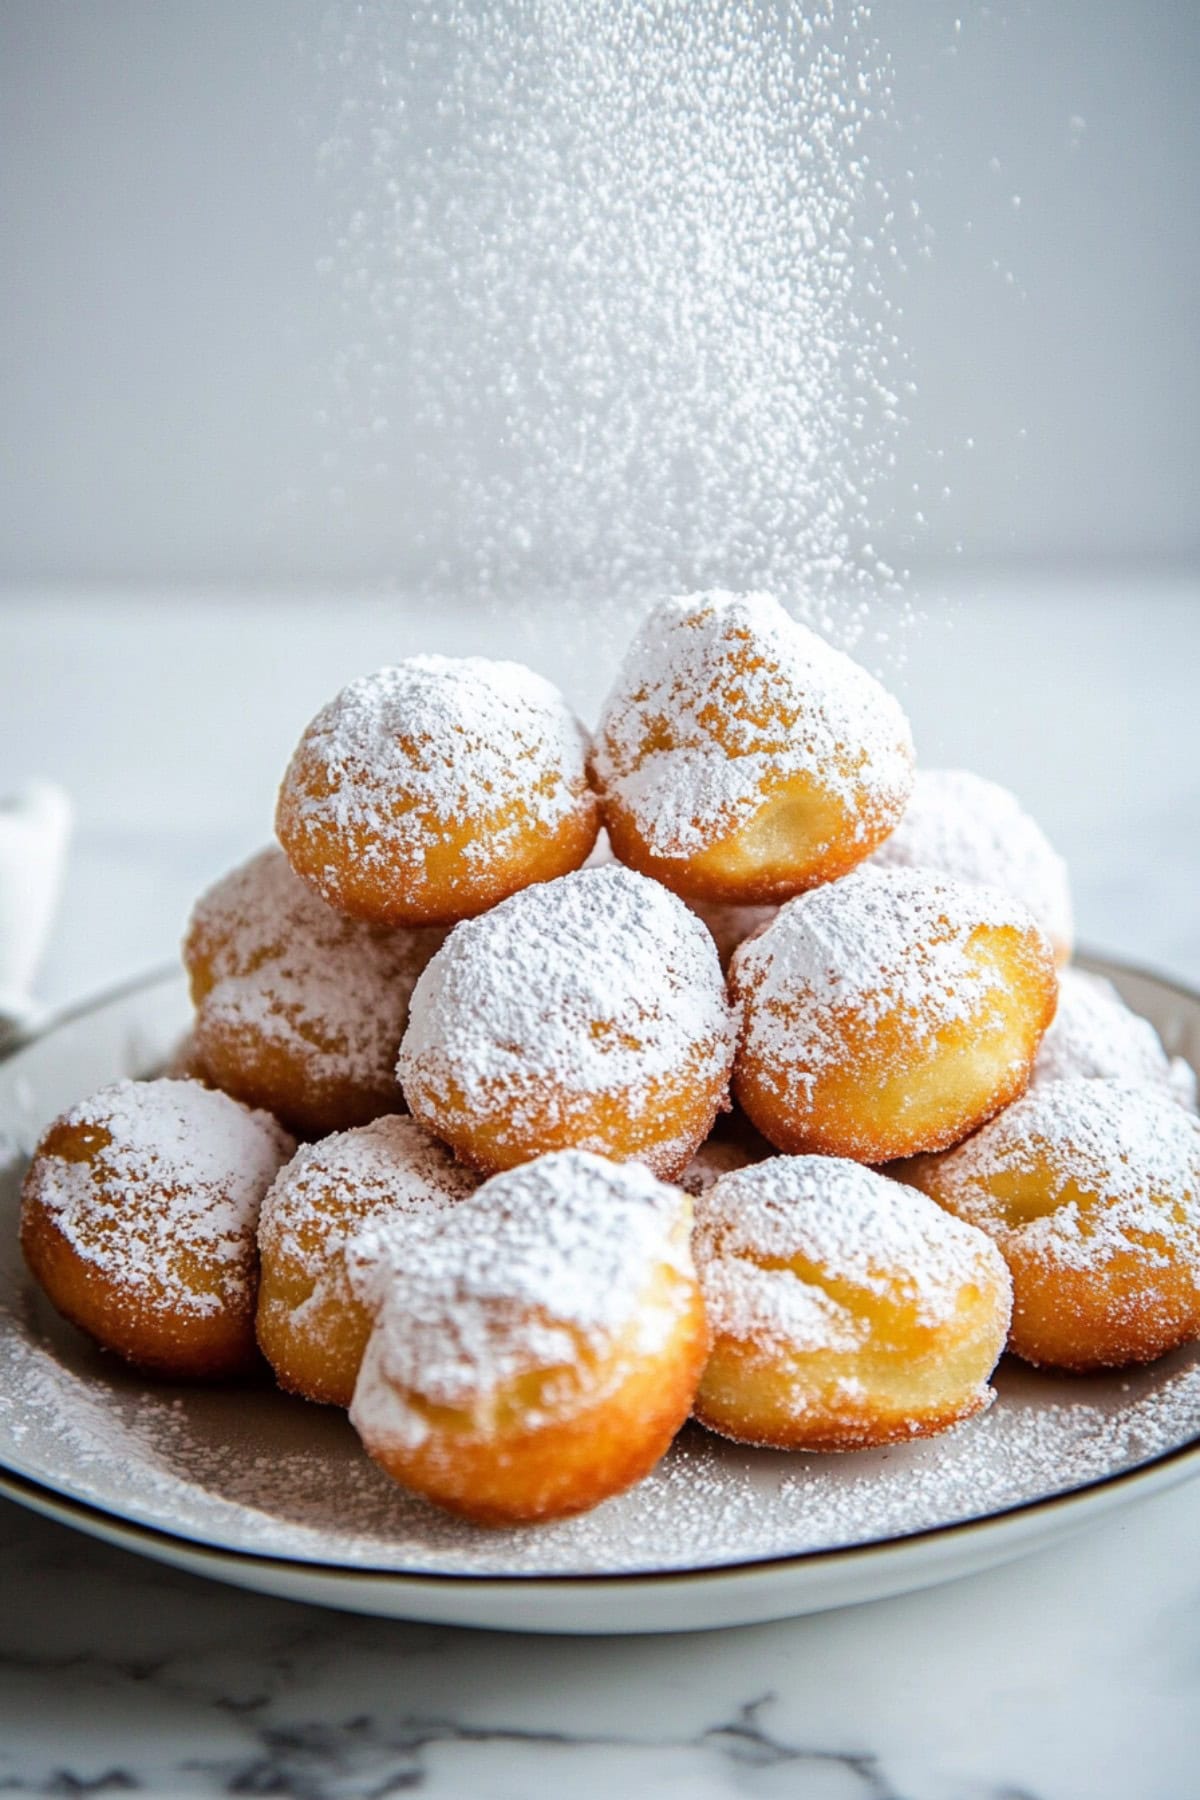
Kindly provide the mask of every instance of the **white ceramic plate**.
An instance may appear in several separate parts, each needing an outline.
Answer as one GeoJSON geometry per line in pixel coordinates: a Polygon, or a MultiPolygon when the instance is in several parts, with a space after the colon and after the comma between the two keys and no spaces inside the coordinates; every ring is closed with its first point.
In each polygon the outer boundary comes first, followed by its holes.
{"type": "MultiPolygon", "coordinates": [[[[1108,1510],[1200,1471],[1200,1352],[1190,1348],[1146,1369],[1092,1378],[1064,1378],[1003,1364],[997,1404],[983,1417],[939,1439],[847,1457],[809,1457],[740,1449],[690,1426],[647,1482],[581,1519],[518,1531],[486,1532],[444,1517],[398,1490],[366,1460],[343,1414],[283,1396],[270,1386],[189,1389],[150,1383],[94,1349],[50,1310],[26,1276],[15,1240],[19,1187],[28,1151],[50,1117],[107,1080],[156,1067],[188,1020],[183,981],[176,975],[158,977],[63,1019],[0,1064],[0,1492],[68,1524],[146,1555],[253,1589],[360,1611],[481,1626],[567,1632],[695,1629],[775,1618],[896,1593],[970,1572],[1038,1547],[1108,1510]]],[[[1152,1018],[1173,1051],[1200,1063],[1200,996],[1134,970],[1096,965],[1112,975],[1132,1005],[1152,1018]]]]}

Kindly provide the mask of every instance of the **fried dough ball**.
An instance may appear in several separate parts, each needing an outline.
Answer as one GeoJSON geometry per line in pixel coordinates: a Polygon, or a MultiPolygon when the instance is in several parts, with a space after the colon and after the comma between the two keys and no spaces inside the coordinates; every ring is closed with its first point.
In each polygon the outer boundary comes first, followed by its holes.
{"type": "Polygon", "coordinates": [[[196,1010],[195,1039],[200,1065],[217,1086],[248,1104],[265,1107],[302,1135],[316,1136],[366,1123],[382,1114],[403,1110],[403,1099],[395,1078],[395,1058],[407,1023],[409,999],[416,979],[445,936],[444,930],[403,928],[387,931],[345,917],[312,894],[276,848],[270,846],[221,879],[196,903],[182,950],[196,1010]]]}
{"type": "Polygon", "coordinates": [[[545,1520],[583,1511],[640,1480],[657,1462],[688,1415],[709,1345],[705,1315],[689,1247],[692,1202],[636,1164],[618,1165],[581,1151],[546,1156],[499,1176],[405,1245],[401,1257],[374,1257],[372,1279],[377,1316],[356,1387],[350,1415],[369,1454],[399,1483],[454,1512],[487,1526],[545,1520]]]}
{"type": "Polygon", "coordinates": [[[301,1148],[275,1180],[264,1201],[258,1231],[261,1264],[257,1316],[257,1339],[282,1388],[312,1400],[348,1407],[372,1322],[369,1312],[351,1289],[346,1256],[363,1231],[382,1225],[403,1227],[443,1214],[477,1188],[479,1178],[455,1163],[449,1152],[410,1118],[392,1115],[301,1148]]]}
{"type": "Polygon", "coordinates": [[[928,871],[871,868],[788,903],[767,928],[736,952],[730,974],[731,993],[743,1009],[742,1037],[734,1072],[734,1096],[754,1123],[781,1151],[842,1156],[873,1164],[951,1145],[1015,1098],[1026,1086],[1040,1040],[1054,1013],[1057,982],[1050,945],[1021,905],[1004,894],[947,880],[928,871]]]}
{"type": "Polygon", "coordinates": [[[629,650],[602,714],[592,764],[614,853],[623,861],[687,898],[743,906],[776,903],[843,874],[869,855],[901,817],[913,780],[910,730],[898,704],[866,671],[788,615],[770,595],[717,592],[665,600],[650,613],[629,650]]]}
{"type": "Polygon", "coordinates": [[[120,1081],[70,1109],[48,1128],[34,1154],[22,1188],[21,1243],[29,1268],[58,1311],[107,1350],[152,1373],[177,1380],[209,1380],[240,1374],[255,1364],[256,1223],[263,1194],[296,1146],[274,1119],[194,1080],[120,1081]]]}
{"type": "Polygon", "coordinates": [[[874,863],[882,867],[924,868],[960,880],[1007,891],[1024,904],[1049,938],[1060,966],[1070,960],[1074,940],[1073,911],[1066,863],[1010,790],[973,772],[962,770],[918,770],[912,794],[899,825],[875,854],[874,863]]]}
{"type": "Polygon", "coordinates": [[[471,1166],[490,1173],[556,1149],[587,1148],[621,1161],[637,1159],[671,1179],[684,1168],[726,1102],[735,1031],[710,934],[681,901],[652,881],[613,862],[522,891],[481,918],[456,927],[416,985],[397,1069],[411,1113],[471,1166]]]}
{"type": "Polygon", "coordinates": [[[1169,1089],[1180,1103],[1196,1109],[1195,1075],[1181,1058],[1169,1058],[1151,1022],[1130,1010],[1110,981],[1072,966],[1061,970],[1058,1007],[1034,1064],[1033,1085],[1070,1078],[1119,1079],[1128,1083],[1144,1083],[1169,1089]]]}
{"type": "Polygon", "coordinates": [[[600,814],[585,774],[589,737],[554,686],[520,664],[474,657],[416,656],[350,683],[308,726],[283,779],[276,815],[277,834],[292,867],[327,903],[356,918],[384,926],[445,925],[480,914],[513,892],[580,867],[596,842],[600,814]]]}
{"type": "Polygon", "coordinates": [[[980,1411],[993,1397],[987,1382],[1004,1347],[1013,1296],[1004,1261],[986,1235],[878,1174],[841,1158],[776,1157],[722,1177],[697,1198],[694,1249],[714,1344],[697,1396],[694,1415],[706,1426],[738,1441],[813,1452],[863,1448],[940,1432],[980,1411]]]}
{"type": "Polygon", "coordinates": [[[1080,1371],[1147,1362],[1200,1335],[1200,1122],[1161,1087],[1076,1078],[1040,1085],[960,1146],[940,1157],[918,1158],[903,1175],[953,1214],[989,1233],[1001,1251],[1013,1276],[1014,1304],[1009,1350],[1029,1363],[1080,1371]]]}

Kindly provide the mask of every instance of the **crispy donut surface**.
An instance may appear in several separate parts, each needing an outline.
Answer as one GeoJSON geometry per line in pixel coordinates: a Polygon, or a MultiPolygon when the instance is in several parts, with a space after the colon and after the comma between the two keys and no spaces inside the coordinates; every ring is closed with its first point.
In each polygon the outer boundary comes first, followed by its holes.
{"type": "Polygon", "coordinates": [[[912,784],[912,748],[908,725],[897,703],[867,672],[794,619],[770,595],[713,592],[666,600],[652,610],[632,644],[602,714],[591,766],[616,857],[690,899],[745,906],[773,904],[843,874],[869,854],[900,818],[912,784]]]}
{"type": "Polygon", "coordinates": [[[268,847],[218,881],[193,909],[182,950],[196,1012],[195,1043],[199,1064],[213,1083],[247,1104],[268,1108],[298,1133],[309,1137],[347,1129],[403,1108],[394,1062],[406,1026],[411,992],[419,974],[445,937],[444,929],[382,929],[345,917],[321,900],[295,875],[280,849],[268,847]]]}
{"type": "Polygon", "coordinates": [[[454,1161],[449,1151],[410,1118],[390,1114],[366,1125],[302,1147],[275,1179],[263,1203],[258,1230],[261,1263],[256,1322],[257,1340],[281,1387],[315,1401],[348,1407],[372,1322],[370,1310],[352,1288],[346,1260],[365,1231],[388,1227],[400,1244],[405,1228],[443,1213],[474,1191],[479,1179],[454,1161]]]}
{"type": "Polygon", "coordinates": [[[22,1190],[21,1241],[27,1264],[57,1310],[101,1345],[140,1368],[174,1380],[214,1380],[245,1372],[256,1362],[253,1322],[257,1276],[255,1230],[262,1197],[295,1145],[274,1119],[192,1079],[116,1083],[69,1110],[50,1126],[34,1153],[22,1190]]]}
{"type": "Polygon", "coordinates": [[[1009,1349],[1028,1362],[1079,1371],[1147,1362],[1200,1335],[1200,1120],[1179,1105],[1165,1086],[1076,1078],[1040,1085],[956,1149],[906,1165],[904,1176],[957,1216],[987,1232],[1001,1249],[1013,1277],[1014,1309],[1009,1349]]]}
{"type": "Polygon", "coordinates": [[[551,1519],[588,1509],[649,1473],[687,1416],[708,1348],[707,1324],[689,1246],[691,1199],[636,1164],[618,1165],[585,1152],[569,1151],[546,1156],[494,1178],[434,1226],[406,1240],[401,1257],[375,1254],[368,1277],[377,1317],[356,1386],[351,1416],[369,1454],[397,1481],[453,1512],[489,1526],[551,1519]]]}
{"type": "Polygon", "coordinates": [[[554,686],[521,664],[470,657],[417,656],[351,683],[309,724],[283,778],[275,819],[278,838],[293,868],[327,903],[355,917],[384,926],[444,925],[477,915],[526,885],[551,879],[582,865],[596,841],[600,813],[585,772],[589,738],[554,686]]]}
{"type": "Polygon", "coordinates": [[[1025,1090],[1039,1043],[1054,1014],[1058,981],[1049,944],[1026,911],[1011,897],[918,870],[868,868],[788,903],[770,924],[736,953],[730,971],[731,992],[743,1015],[733,1085],[735,1097],[764,1135],[785,1152],[839,1155],[874,1164],[953,1144],[1025,1090]]]}
{"type": "Polygon", "coordinates": [[[704,1425],[741,1441],[805,1450],[851,1450],[936,1433],[978,1412],[992,1397],[987,1381],[1005,1345],[1012,1290],[1003,1260],[984,1233],[950,1218],[921,1196],[850,1160],[819,1157],[775,1157],[722,1176],[697,1197],[694,1247],[714,1344],[697,1396],[696,1415],[704,1425]]]}
{"type": "Polygon", "coordinates": [[[486,915],[456,927],[415,987],[397,1069],[410,1111],[472,1167],[490,1173],[552,1150],[582,1147],[619,1160],[639,1159],[664,1178],[680,1173],[726,1103],[733,1048],[733,1022],[715,949],[707,930],[682,902],[658,884],[614,862],[522,891],[486,915]]]}

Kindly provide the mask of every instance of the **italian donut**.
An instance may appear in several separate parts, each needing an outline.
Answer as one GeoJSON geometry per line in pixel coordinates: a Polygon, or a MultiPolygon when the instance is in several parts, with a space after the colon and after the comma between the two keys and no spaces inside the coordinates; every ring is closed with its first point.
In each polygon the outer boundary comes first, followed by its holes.
{"type": "Polygon", "coordinates": [[[906,1165],[904,1176],[950,1212],[989,1234],[1003,1254],[1013,1278],[1014,1304],[1009,1350],[1029,1363],[1080,1371],[1147,1362],[1200,1335],[1200,1120],[1180,1106],[1165,1087],[1077,1077],[1040,1085],[956,1149],[906,1165]]]}
{"type": "Polygon", "coordinates": [[[654,609],[633,641],[601,717],[591,765],[615,856],[689,899],[741,906],[773,904],[846,873],[870,854],[900,819],[913,782],[910,730],[898,704],[866,671],[793,619],[769,595],[714,592],[666,600],[654,609]]]}
{"type": "Polygon", "coordinates": [[[275,1179],[264,1200],[258,1228],[261,1263],[256,1326],[258,1342],[281,1387],[315,1401],[348,1407],[371,1326],[371,1315],[352,1289],[346,1256],[362,1234],[382,1224],[402,1228],[443,1214],[477,1188],[479,1179],[454,1162],[449,1152],[410,1118],[392,1115],[301,1148],[275,1179]]]}
{"type": "Polygon", "coordinates": [[[743,1015],[733,1081],[734,1096],[761,1132],[781,1151],[849,1157],[872,1165],[953,1144],[1020,1094],[1028,1083],[1037,1048],[1054,1013],[1057,983],[1051,947],[1028,913],[1011,897],[918,870],[865,870],[787,903],[769,926],[737,951],[730,970],[730,990],[743,1015]]]}
{"type": "Polygon", "coordinates": [[[559,876],[582,865],[596,841],[600,815],[586,775],[587,735],[556,688],[520,664],[473,657],[416,656],[351,683],[309,724],[283,778],[276,813],[277,836],[294,870],[328,905],[382,927],[445,925],[483,912],[522,887],[559,876]]]}
{"type": "Polygon", "coordinates": [[[614,863],[525,889],[482,917],[457,926],[416,983],[397,1069],[410,1112],[469,1165],[489,1174],[557,1149],[586,1148],[620,1161],[637,1159],[668,1179],[682,1171],[726,1103],[735,1032],[715,949],[707,931],[684,904],[657,883],[614,863]]]}
{"type": "Polygon", "coordinates": [[[216,883],[194,907],[182,951],[195,1007],[195,1044],[200,1066],[218,1087],[251,1105],[268,1108],[300,1135],[315,1136],[355,1126],[404,1107],[394,1063],[407,1022],[409,999],[419,973],[444,939],[444,930],[407,928],[384,930],[347,918],[316,897],[292,871],[281,851],[268,847],[216,883]]]}
{"type": "Polygon", "coordinates": [[[255,1364],[256,1224],[262,1197],[295,1145],[274,1119],[194,1080],[120,1081],[68,1110],[49,1127],[36,1149],[22,1188],[21,1243],[28,1267],[58,1311],[102,1346],[143,1370],[175,1380],[214,1380],[243,1373],[255,1364]]]}
{"type": "Polygon", "coordinates": [[[987,1235],[858,1163],[827,1157],[776,1157],[722,1176],[697,1199],[694,1250],[714,1342],[693,1410],[701,1423],[729,1438],[778,1448],[824,1451],[864,1448],[937,1433],[975,1414],[993,1398],[987,1381],[1004,1347],[1013,1294],[1003,1259],[987,1235]]]}
{"type": "Polygon", "coordinates": [[[617,1165],[587,1153],[568,1151],[545,1156],[494,1178],[418,1236],[404,1238],[403,1255],[390,1259],[367,1246],[369,1298],[376,1315],[353,1398],[351,1418],[369,1454],[398,1482],[452,1512],[491,1526],[557,1518],[589,1508],[648,1474],[688,1415],[708,1346],[707,1325],[689,1246],[692,1202],[636,1164],[617,1165]]]}

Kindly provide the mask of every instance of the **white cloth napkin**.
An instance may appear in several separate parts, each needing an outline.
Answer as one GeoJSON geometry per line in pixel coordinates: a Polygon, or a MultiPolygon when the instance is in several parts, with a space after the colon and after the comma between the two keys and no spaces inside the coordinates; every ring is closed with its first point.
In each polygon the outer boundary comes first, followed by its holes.
{"type": "Polygon", "coordinates": [[[32,996],[33,984],[54,915],[62,879],[72,819],[71,803],[63,790],[49,781],[34,781],[0,799],[0,1032],[29,1023],[36,1011],[32,996]]]}

